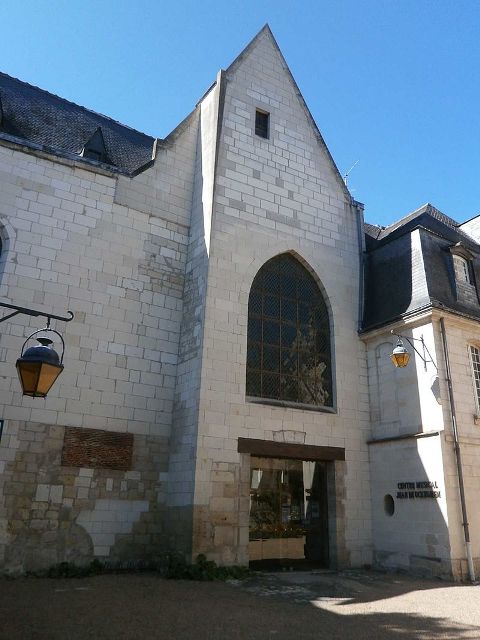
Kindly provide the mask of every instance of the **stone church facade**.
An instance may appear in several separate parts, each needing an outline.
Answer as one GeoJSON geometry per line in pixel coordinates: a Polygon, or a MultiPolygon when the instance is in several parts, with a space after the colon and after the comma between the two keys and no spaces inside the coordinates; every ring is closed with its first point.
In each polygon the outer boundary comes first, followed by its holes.
{"type": "Polygon", "coordinates": [[[375,565],[463,578],[468,575],[440,327],[442,317],[449,335],[464,474],[474,564],[480,560],[480,520],[474,507],[479,483],[475,351],[480,342],[478,296],[476,290],[477,229],[475,220],[460,226],[430,206],[385,229],[363,223],[363,206],[351,197],[272,35],[266,26],[213,84],[190,115],[164,140],[155,139],[0,73],[0,168],[1,300],[50,313],[74,312],[71,323],[55,323],[66,342],[65,370],[45,399],[23,397],[13,367],[25,337],[42,323],[20,315],[0,326],[0,567],[9,573],[36,570],[61,562],[143,562],[175,549],[190,560],[201,553],[221,564],[300,560],[332,567],[375,565]],[[392,329],[428,346],[429,362],[416,353],[408,369],[395,370],[391,364],[392,329]],[[429,483],[425,498],[403,498],[403,485],[429,483]]]}

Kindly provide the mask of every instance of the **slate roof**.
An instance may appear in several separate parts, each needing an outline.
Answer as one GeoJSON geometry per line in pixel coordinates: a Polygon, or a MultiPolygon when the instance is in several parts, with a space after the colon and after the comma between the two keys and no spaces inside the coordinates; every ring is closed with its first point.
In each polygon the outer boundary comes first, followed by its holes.
{"type": "Polygon", "coordinates": [[[101,128],[109,161],[117,169],[126,173],[133,173],[152,160],[155,138],[142,133],[119,123],[112,119],[82,107],[41,89],[0,72],[0,96],[2,119],[0,123],[0,132],[46,147],[48,151],[79,155],[86,143],[98,128],[101,128]]]}
{"type": "Polygon", "coordinates": [[[381,227],[381,231],[378,238],[379,240],[384,238],[400,228],[403,227],[410,222],[416,220],[421,216],[425,214],[429,215],[432,218],[440,221],[450,228],[454,228],[458,227],[458,223],[453,219],[446,215],[429,203],[428,203],[410,213],[394,223],[386,227],[381,227]]]}
{"type": "Polygon", "coordinates": [[[365,296],[363,330],[375,328],[427,308],[436,307],[480,319],[480,301],[479,297],[480,277],[480,246],[468,235],[459,228],[460,224],[428,203],[387,228],[366,223],[365,296]],[[459,243],[473,255],[471,262],[473,285],[463,285],[456,282],[450,248],[459,243]],[[418,229],[418,240],[413,241],[412,233],[418,229]]]}

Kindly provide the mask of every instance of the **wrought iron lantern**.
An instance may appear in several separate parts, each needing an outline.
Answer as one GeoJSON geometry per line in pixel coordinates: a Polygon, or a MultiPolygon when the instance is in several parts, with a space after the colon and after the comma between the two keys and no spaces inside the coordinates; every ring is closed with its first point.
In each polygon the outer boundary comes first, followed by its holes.
{"type": "Polygon", "coordinates": [[[36,317],[43,317],[47,319],[46,327],[32,333],[25,341],[22,348],[20,357],[16,363],[17,370],[24,396],[45,398],[50,389],[63,370],[63,358],[65,350],[65,343],[60,333],[50,327],[50,321],[54,319],[65,322],[70,322],[75,316],[70,310],[67,317],[44,313],[40,311],[3,302],[0,302],[0,307],[10,310],[12,312],[0,318],[0,324],[20,314],[36,317]],[[52,346],[53,342],[49,337],[41,336],[37,337],[38,344],[25,350],[28,341],[38,334],[47,332],[54,333],[59,337],[62,344],[62,352],[60,357],[52,346]]]}
{"type": "Polygon", "coordinates": [[[408,365],[410,358],[410,353],[406,350],[403,341],[404,338],[423,362],[425,371],[427,371],[427,364],[431,363],[438,372],[438,368],[429,351],[423,337],[418,338],[406,336],[396,333],[391,329],[391,334],[397,336],[397,343],[390,357],[395,367],[402,368],[406,367],[408,365]],[[422,347],[422,353],[416,348],[414,342],[420,342],[422,347]]]}
{"type": "Polygon", "coordinates": [[[410,355],[406,349],[401,338],[398,336],[397,344],[392,353],[390,357],[393,363],[396,367],[403,368],[407,366],[410,359],[410,355]]]}
{"type": "Polygon", "coordinates": [[[17,360],[16,365],[18,374],[24,395],[32,397],[45,397],[56,380],[64,368],[63,363],[63,359],[65,348],[64,340],[59,332],[50,328],[47,324],[46,328],[36,331],[27,338],[23,345],[20,358],[17,360]],[[37,338],[39,344],[32,346],[25,350],[28,341],[38,334],[48,332],[56,334],[60,338],[62,345],[62,351],[61,356],[53,349],[53,341],[48,337],[42,335],[37,338]]]}

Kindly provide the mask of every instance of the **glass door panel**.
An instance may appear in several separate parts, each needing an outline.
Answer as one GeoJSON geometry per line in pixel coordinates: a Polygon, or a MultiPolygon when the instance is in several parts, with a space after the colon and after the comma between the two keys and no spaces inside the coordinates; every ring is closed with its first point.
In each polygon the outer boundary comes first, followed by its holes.
{"type": "Polygon", "coordinates": [[[328,563],[328,530],[325,463],[271,458],[251,457],[250,524],[250,541],[249,546],[250,560],[280,560],[284,559],[297,560],[305,559],[324,564],[328,563]]]}

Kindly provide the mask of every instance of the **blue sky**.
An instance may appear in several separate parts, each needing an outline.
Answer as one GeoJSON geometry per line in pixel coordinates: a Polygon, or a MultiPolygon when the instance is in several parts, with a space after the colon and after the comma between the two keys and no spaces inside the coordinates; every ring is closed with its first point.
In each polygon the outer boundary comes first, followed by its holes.
{"type": "Polygon", "coordinates": [[[73,1],[3,0],[0,70],[156,136],[163,137],[185,117],[215,78],[218,69],[225,68],[267,21],[342,174],[358,161],[348,180],[353,197],[365,203],[365,218],[372,223],[388,224],[428,201],[461,222],[480,213],[477,191],[480,175],[480,3],[476,0],[229,0],[219,1],[91,0],[73,1]]]}

